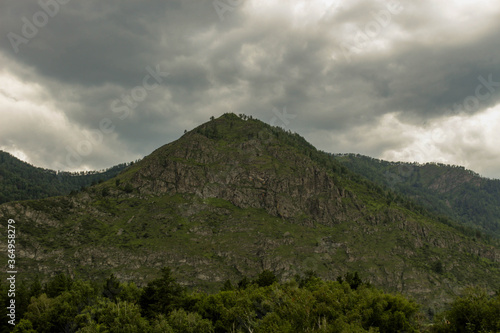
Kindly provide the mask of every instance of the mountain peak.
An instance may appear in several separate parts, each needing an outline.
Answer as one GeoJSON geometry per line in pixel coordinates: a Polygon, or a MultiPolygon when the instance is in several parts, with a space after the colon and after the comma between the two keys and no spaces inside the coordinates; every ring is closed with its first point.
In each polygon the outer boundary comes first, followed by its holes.
{"type": "Polygon", "coordinates": [[[211,120],[197,127],[190,132],[200,134],[210,139],[235,140],[239,142],[254,138],[258,138],[260,133],[268,132],[271,131],[272,127],[259,120],[252,117],[241,114],[238,116],[233,113],[226,113],[217,118],[211,117],[211,120]]]}
{"type": "MultiPolygon", "coordinates": [[[[346,217],[344,213],[339,214],[337,205],[343,192],[334,179],[333,168],[326,169],[322,165],[310,158],[317,156],[318,151],[299,135],[287,132],[280,128],[271,126],[251,117],[226,114],[199,126],[186,134],[178,140],[160,148],[134,166],[134,170],[122,175],[124,182],[129,182],[141,193],[159,195],[184,193],[195,194],[203,198],[217,198],[226,200],[237,207],[263,209],[271,215],[286,218],[302,223],[310,223],[314,221],[326,224],[332,224],[346,217]]],[[[330,166],[338,164],[330,158],[330,166]]]]}

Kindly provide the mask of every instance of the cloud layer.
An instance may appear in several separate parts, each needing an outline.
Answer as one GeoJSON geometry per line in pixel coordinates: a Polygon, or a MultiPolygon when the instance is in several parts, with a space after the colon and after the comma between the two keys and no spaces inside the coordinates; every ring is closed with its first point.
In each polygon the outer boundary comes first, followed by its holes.
{"type": "Polygon", "coordinates": [[[176,1],[94,1],[42,0],[38,2],[7,0],[0,3],[0,88],[0,149],[15,153],[36,165],[57,169],[99,169],[147,155],[154,149],[179,137],[183,131],[225,112],[245,113],[300,133],[320,149],[332,152],[356,152],[387,159],[413,161],[435,161],[464,165],[486,176],[500,178],[500,148],[496,146],[500,92],[500,42],[498,38],[500,9],[495,2],[455,0],[444,4],[429,0],[419,2],[362,0],[354,1],[262,1],[258,0],[176,1]],[[284,110],[293,117],[282,120],[276,116],[284,110]]]}

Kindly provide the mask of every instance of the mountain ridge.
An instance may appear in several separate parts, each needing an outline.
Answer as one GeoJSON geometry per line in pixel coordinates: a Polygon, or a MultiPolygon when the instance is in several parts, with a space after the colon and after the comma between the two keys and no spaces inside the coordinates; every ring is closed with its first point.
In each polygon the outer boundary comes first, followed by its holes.
{"type": "Polygon", "coordinates": [[[0,204],[11,201],[37,199],[48,197],[68,194],[72,191],[77,191],[82,187],[89,186],[93,183],[106,180],[115,176],[130,164],[122,163],[101,171],[79,172],[64,172],[36,167],[15,157],[7,152],[0,151],[0,204]]]}
{"type": "Polygon", "coordinates": [[[465,226],[477,229],[478,237],[487,236],[500,237],[500,180],[482,177],[478,174],[461,166],[454,166],[437,163],[428,163],[422,164],[384,161],[356,154],[338,154],[334,157],[351,170],[384,187],[389,188],[396,193],[411,198],[434,213],[446,216],[461,223],[465,226]]]}
{"type": "Polygon", "coordinates": [[[315,270],[323,277],[333,279],[349,271],[359,271],[363,278],[378,286],[410,295],[429,306],[437,306],[470,283],[477,283],[493,290],[500,288],[500,248],[462,234],[453,228],[391,199],[391,194],[375,184],[355,174],[327,154],[319,151],[299,136],[250,118],[228,114],[199,126],[177,140],[158,149],[114,178],[69,196],[0,205],[0,217],[17,219],[23,235],[19,237],[22,270],[27,276],[30,271],[49,276],[66,266],[71,275],[105,276],[111,273],[124,280],[149,281],[160,266],[172,266],[183,284],[210,290],[228,279],[235,280],[242,276],[252,276],[264,269],[269,269],[285,280],[307,270],[315,270]]]}

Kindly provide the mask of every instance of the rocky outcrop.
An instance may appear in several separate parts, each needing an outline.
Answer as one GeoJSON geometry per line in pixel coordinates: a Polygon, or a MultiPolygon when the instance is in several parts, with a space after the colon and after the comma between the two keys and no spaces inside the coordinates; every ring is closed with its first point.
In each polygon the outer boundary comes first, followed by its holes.
{"type": "Polygon", "coordinates": [[[331,174],[311,161],[308,157],[279,147],[279,142],[275,140],[264,142],[257,140],[226,146],[222,150],[218,146],[218,142],[197,134],[190,136],[191,149],[181,150],[166,147],[169,153],[152,155],[144,161],[147,166],[139,170],[131,180],[141,193],[159,195],[181,193],[193,193],[203,198],[220,198],[229,201],[240,208],[262,208],[272,215],[305,223],[313,221],[329,225],[345,220],[347,216],[342,205],[342,198],[347,193],[335,183],[331,174]]]}

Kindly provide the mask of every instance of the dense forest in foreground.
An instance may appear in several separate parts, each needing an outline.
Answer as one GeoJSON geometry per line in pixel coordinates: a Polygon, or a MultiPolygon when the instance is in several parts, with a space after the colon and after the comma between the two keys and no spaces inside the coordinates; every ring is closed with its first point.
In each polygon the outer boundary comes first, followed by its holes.
{"type": "MultiPolygon", "coordinates": [[[[14,332],[114,332],[118,333],[137,332],[180,332],[184,333],[223,332],[498,332],[500,328],[500,294],[489,296],[481,289],[471,287],[454,300],[444,312],[437,314],[420,312],[419,304],[399,294],[386,293],[362,281],[357,273],[348,273],[334,281],[324,281],[310,271],[289,281],[280,283],[272,272],[264,270],[254,279],[244,278],[234,285],[228,279],[220,291],[212,294],[186,289],[177,282],[169,268],[162,268],[160,277],[139,288],[133,282],[121,283],[113,274],[104,281],[82,281],[60,273],[43,286],[37,278],[30,285],[24,284],[16,291],[16,315],[14,332]]],[[[6,308],[9,301],[6,297],[8,288],[3,281],[1,287],[2,302],[6,308]]],[[[10,332],[12,327],[4,316],[0,332],[10,332]]]]}

